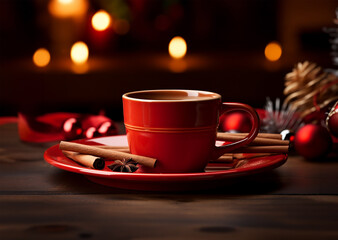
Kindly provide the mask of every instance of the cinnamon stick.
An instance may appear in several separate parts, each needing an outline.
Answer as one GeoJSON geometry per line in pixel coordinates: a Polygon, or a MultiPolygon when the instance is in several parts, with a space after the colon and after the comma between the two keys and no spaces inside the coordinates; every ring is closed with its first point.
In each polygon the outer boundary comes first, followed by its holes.
{"type": "MultiPolygon", "coordinates": [[[[281,134],[269,133],[258,133],[257,137],[263,138],[276,139],[282,140],[282,136],[281,134]]],[[[232,133],[222,132],[218,132],[217,135],[217,137],[220,133],[220,135],[231,136],[239,136],[244,137],[248,135],[250,133],[232,133]]]]}
{"type": "Polygon", "coordinates": [[[242,147],[234,150],[233,153],[287,153],[289,150],[289,146],[287,145],[277,145],[275,146],[252,146],[242,147]]]}
{"type": "Polygon", "coordinates": [[[107,149],[123,152],[130,153],[130,151],[129,147],[125,146],[127,147],[123,146],[117,146],[101,145],[96,145],[96,147],[103,149],[107,149]]]}
{"type": "Polygon", "coordinates": [[[233,158],[238,159],[250,159],[259,157],[263,157],[270,156],[278,154],[279,153],[234,153],[233,156],[233,158]]]}
{"type": "MultiPolygon", "coordinates": [[[[239,160],[233,159],[233,161],[219,164],[215,164],[207,165],[205,169],[207,172],[214,171],[227,170],[235,168],[235,167],[238,163],[239,160]]],[[[213,162],[216,163],[221,163],[219,162],[213,162]]]]}
{"type": "Polygon", "coordinates": [[[119,146],[103,145],[96,145],[94,146],[101,148],[106,149],[117,150],[115,149],[120,150],[129,150],[129,146],[119,146]]]}
{"type": "MultiPolygon", "coordinates": [[[[278,140],[280,139],[261,137],[257,136],[250,144],[251,145],[265,146],[278,145],[289,145],[289,141],[287,140],[278,140]]],[[[241,134],[230,134],[230,135],[226,133],[217,133],[217,140],[227,141],[232,142],[238,141],[244,138],[245,136],[241,134]]]]}
{"type": "Polygon", "coordinates": [[[65,151],[62,151],[65,156],[87,167],[95,169],[102,170],[105,166],[105,162],[102,158],[95,156],[91,155],[81,154],[77,152],[67,151],[63,150],[65,151]]]}
{"type": "Polygon", "coordinates": [[[244,165],[249,161],[245,159],[241,160],[237,159],[234,159],[233,162],[229,163],[220,164],[214,165],[208,165],[205,170],[208,172],[218,171],[223,170],[228,170],[238,168],[244,165]]]}
{"type": "Polygon", "coordinates": [[[216,162],[219,163],[229,163],[234,161],[234,159],[233,154],[228,154],[230,155],[226,154],[228,155],[223,155],[217,159],[214,159],[209,162],[216,163],[216,162]]]}
{"type": "Polygon", "coordinates": [[[208,161],[211,163],[231,163],[240,160],[247,160],[259,157],[273,156],[279,153],[227,153],[216,159],[208,161]]]}
{"type": "Polygon", "coordinates": [[[71,142],[61,141],[59,145],[60,150],[64,150],[76,152],[83,154],[87,154],[95,156],[113,160],[123,159],[127,159],[131,158],[132,159],[136,162],[142,165],[149,167],[154,168],[157,160],[154,158],[147,157],[118,151],[109,149],[103,149],[96,146],[89,145],[71,142]]]}

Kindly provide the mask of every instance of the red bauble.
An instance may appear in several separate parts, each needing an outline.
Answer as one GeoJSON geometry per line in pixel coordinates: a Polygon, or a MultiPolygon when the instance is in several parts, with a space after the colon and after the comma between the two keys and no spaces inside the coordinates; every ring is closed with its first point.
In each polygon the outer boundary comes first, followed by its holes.
{"type": "Polygon", "coordinates": [[[331,110],[327,117],[326,121],[326,125],[329,131],[333,136],[338,137],[338,101],[337,101],[334,106],[331,110]]]}
{"type": "Polygon", "coordinates": [[[79,122],[77,118],[73,117],[66,119],[63,124],[62,128],[64,135],[64,139],[67,140],[73,140],[81,138],[83,131],[81,127],[81,123],[79,122]]]}
{"type": "Polygon", "coordinates": [[[332,140],[330,135],[328,131],[325,127],[319,125],[311,124],[307,124],[298,130],[295,136],[294,143],[295,148],[298,153],[304,157],[308,159],[315,159],[320,157],[324,157],[330,151],[332,144],[332,140]]]}
{"type": "Polygon", "coordinates": [[[246,114],[248,113],[235,111],[234,112],[230,112],[225,114],[221,117],[220,122],[221,129],[225,132],[232,132],[230,131],[239,132],[250,132],[252,126],[251,121],[250,115],[246,114]]]}

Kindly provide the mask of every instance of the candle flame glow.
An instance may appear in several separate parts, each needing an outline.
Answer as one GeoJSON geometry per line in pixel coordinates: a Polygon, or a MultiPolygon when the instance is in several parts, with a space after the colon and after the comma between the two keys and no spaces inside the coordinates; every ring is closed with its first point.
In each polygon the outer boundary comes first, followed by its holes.
{"type": "Polygon", "coordinates": [[[40,67],[44,67],[48,65],[50,61],[50,54],[47,49],[43,48],[40,48],[36,50],[33,56],[33,61],[36,66],[40,67]]]}
{"type": "Polygon", "coordinates": [[[102,31],[107,29],[109,26],[111,22],[111,18],[109,14],[105,11],[103,10],[99,10],[101,11],[96,12],[92,18],[91,22],[94,29],[98,31],[102,31]]]}
{"type": "Polygon", "coordinates": [[[73,0],[58,0],[59,3],[64,4],[68,4],[72,3],[73,0]]]}
{"type": "Polygon", "coordinates": [[[275,61],[279,60],[282,54],[282,49],[279,43],[275,42],[270,42],[265,48],[265,49],[264,53],[266,58],[270,61],[275,61]]]}
{"type": "Polygon", "coordinates": [[[178,59],[183,58],[186,54],[187,50],[187,46],[186,42],[182,37],[178,36],[175,36],[170,42],[168,48],[169,53],[172,58],[178,59]]]}
{"type": "Polygon", "coordinates": [[[71,53],[70,53],[72,61],[77,64],[82,64],[86,62],[88,60],[89,52],[87,45],[83,42],[77,42],[72,46],[71,51],[71,53]]]}
{"type": "Polygon", "coordinates": [[[88,0],[51,0],[48,5],[48,9],[51,15],[55,17],[62,18],[66,18],[80,16],[84,15],[87,12],[88,8],[88,0]]]}

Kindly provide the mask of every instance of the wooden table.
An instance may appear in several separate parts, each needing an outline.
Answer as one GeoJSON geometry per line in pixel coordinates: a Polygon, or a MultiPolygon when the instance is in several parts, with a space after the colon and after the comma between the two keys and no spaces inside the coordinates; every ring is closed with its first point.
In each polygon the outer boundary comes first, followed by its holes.
{"type": "Polygon", "coordinates": [[[314,239],[338,239],[338,161],[333,159],[322,162],[309,162],[298,156],[290,156],[286,164],[272,171],[241,178],[228,188],[196,192],[172,193],[142,192],[114,189],[91,183],[81,175],[64,171],[50,165],[43,160],[43,153],[51,144],[38,145],[19,142],[16,123],[0,125],[0,239],[163,239],[314,239]]]}

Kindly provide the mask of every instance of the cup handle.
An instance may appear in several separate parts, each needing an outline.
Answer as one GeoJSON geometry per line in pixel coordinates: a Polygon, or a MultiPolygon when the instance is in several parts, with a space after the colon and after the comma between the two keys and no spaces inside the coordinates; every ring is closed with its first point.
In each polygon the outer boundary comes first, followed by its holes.
{"type": "Polygon", "coordinates": [[[259,119],[257,112],[250,106],[246,104],[239,103],[235,103],[229,102],[231,103],[222,103],[220,113],[221,116],[223,113],[238,110],[245,111],[251,115],[251,119],[252,127],[248,135],[242,139],[238,141],[225,145],[219,147],[215,146],[215,149],[213,158],[216,159],[220,157],[221,155],[225,154],[250,143],[254,140],[257,135],[259,131],[260,122],[259,119]]]}

